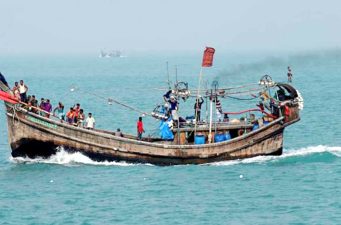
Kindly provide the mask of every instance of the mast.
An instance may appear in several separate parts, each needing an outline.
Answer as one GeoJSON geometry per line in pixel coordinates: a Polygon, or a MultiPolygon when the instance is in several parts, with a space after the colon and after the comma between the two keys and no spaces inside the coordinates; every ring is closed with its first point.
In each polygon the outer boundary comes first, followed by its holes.
{"type": "Polygon", "coordinates": [[[197,93],[196,100],[195,105],[196,103],[195,114],[195,123],[194,136],[196,136],[197,121],[197,117],[199,101],[199,96],[201,83],[202,75],[203,67],[201,67],[199,77],[199,81],[197,93]]]}
{"type": "MultiPolygon", "coordinates": [[[[196,98],[195,117],[195,124],[194,135],[196,136],[197,118],[197,114],[199,102],[199,98],[200,88],[202,76],[203,67],[211,67],[213,64],[213,56],[215,52],[215,49],[207,46],[204,52],[203,59],[201,66],[199,78],[199,82],[197,94],[196,98]]],[[[211,115],[212,113],[212,98],[211,100],[211,115]]],[[[210,129],[211,127],[211,122],[212,118],[210,118],[210,129]]],[[[211,96],[212,94],[212,89],[211,91],[211,96]]]]}
{"type": "Polygon", "coordinates": [[[213,111],[212,113],[213,109],[213,97],[212,90],[211,88],[210,103],[210,118],[209,127],[209,131],[208,140],[210,144],[212,141],[212,117],[213,111]]]}
{"type": "MultiPolygon", "coordinates": [[[[216,81],[213,81],[212,85],[214,86],[214,98],[215,96],[214,101],[215,99],[214,103],[215,101],[214,107],[217,112],[217,106],[218,96],[217,91],[218,85],[218,81],[214,80],[216,81]]],[[[217,129],[217,113],[215,113],[215,126],[214,128],[216,133],[217,129]]],[[[213,112],[213,109],[212,110],[213,112]]],[[[213,115],[212,116],[213,118],[213,115]]]]}

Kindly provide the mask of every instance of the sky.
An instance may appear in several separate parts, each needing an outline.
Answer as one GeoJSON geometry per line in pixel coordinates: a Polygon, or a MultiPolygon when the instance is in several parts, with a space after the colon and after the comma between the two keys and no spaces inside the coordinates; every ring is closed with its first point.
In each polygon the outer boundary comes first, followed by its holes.
{"type": "Polygon", "coordinates": [[[221,50],[238,52],[253,51],[294,51],[337,48],[341,48],[341,12],[341,1],[331,0],[320,1],[312,0],[288,0],[284,1],[264,0],[204,0],[74,0],[0,0],[0,54],[53,53],[87,53],[98,52],[102,49],[114,49],[126,51],[191,51],[202,50],[204,46],[212,46],[221,50]]]}

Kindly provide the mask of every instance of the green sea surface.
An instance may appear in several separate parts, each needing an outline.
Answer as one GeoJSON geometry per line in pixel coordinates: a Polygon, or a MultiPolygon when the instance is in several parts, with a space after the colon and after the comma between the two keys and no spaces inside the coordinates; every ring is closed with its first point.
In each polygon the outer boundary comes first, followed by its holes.
{"type": "MultiPolygon", "coordinates": [[[[4,108],[0,107],[0,224],[341,224],[341,122],[340,118],[341,106],[340,88],[341,82],[341,50],[292,54],[233,54],[216,52],[214,66],[203,70],[203,87],[209,87],[213,81],[218,81],[220,87],[255,83],[265,74],[271,75],[275,81],[286,81],[286,69],[289,64],[293,71],[293,84],[303,96],[305,108],[301,113],[301,121],[287,128],[284,135],[284,152],[282,156],[262,156],[249,159],[228,161],[204,165],[189,165],[162,167],[145,164],[132,164],[124,162],[96,162],[79,153],[67,153],[61,148],[57,154],[47,159],[12,158],[7,138],[7,125],[4,108]]],[[[92,112],[96,120],[97,128],[115,130],[119,128],[124,132],[135,134],[138,113],[118,105],[109,105],[107,98],[114,98],[146,112],[151,112],[157,104],[162,103],[163,89],[168,89],[166,63],[169,62],[169,72],[172,83],[176,80],[187,81],[192,89],[197,89],[202,53],[151,53],[145,54],[132,54],[122,58],[99,58],[95,55],[82,55],[0,56],[0,69],[11,85],[22,78],[29,87],[29,94],[51,99],[54,106],[61,100],[67,108],[79,102],[86,112],[92,112]]],[[[223,99],[222,104],[224,111],[236,111],[256,106],[257,101],[238,101],[231,99],[223,99]]],[[[144,117],[146,135],[158,135],[158,121],[144,117]]],[[[180,101],[180,115],[193,115],[193,103],[180,101]]]]}

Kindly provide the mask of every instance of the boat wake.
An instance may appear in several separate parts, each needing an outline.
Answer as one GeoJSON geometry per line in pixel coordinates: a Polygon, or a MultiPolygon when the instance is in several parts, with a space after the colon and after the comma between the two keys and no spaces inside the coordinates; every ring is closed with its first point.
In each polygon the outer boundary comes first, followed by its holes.
{"type": "Polygon", "coordinates": [[[125,162],[113,162],[105,161],[101,162],[95,161],[86,156],[79,152],[77,152],[71,153],[66,151],[62,148],[60,147],[56,154],[51,156],[48,158],[34,158],[34,159],[26,157],[10,157],[10,161],[16,163],[26,163],[24,164],[30,163],[34,164],[35,163],[52,164],[56,164],[73,166],[85,164],[88,165],[115,166],[130,166],[139,165],[125,162]]]}
{"type": "MultiPolygon", "coordinates": [[[[123,162],[111,162],[105,161],[101,162],[95,161],[86,156],[79,152],[71,153],[67,152],[61,147],[58,152],[54,155],[48,158],[36,158],[34,159],[26,157],[11,157],[9,161],[16,163],[26,163],[24,164],[31,163],[56,164],[72,166],[80,165],[84,164],[88,165],[105,166],[125,166],[148,165],[152,164],[138,164],[123,162]]],[[[271,162],[279,162],[288,158],[303,157],[310,155],[325,153],[329,153],[337,157],[341,157],[341,147],[335,147],[320,145],[316,146],[312,146],[304,148],[296,149],[291,149],[285,150],[281,156],[259,156],[251,158],[246,159],[218,162],[206,164],[204,165],[223,166],[227,166],[239,164],[248,164],[257,163],[259,164],[271,162]]]]}
{"type": "Polygon", "coordinates": [[[248,164],[257,163],[259,164],[271,162],[279,162],[287,159],[299,157],[305,157],[311,155],[319,154],[324,153],[329,153],[337,157],[341,157],[341,147],[336,146],[336,147],[321,145],[317,145],[319,146],[311,146],[303,148],[297,149],[290,149],[284,150],[282,155],[278,156],[259,156],[245,159],[228,161],[218,162],[208,164],[208,165],[221,166],[226,166],[240,164],[248,164]]]}

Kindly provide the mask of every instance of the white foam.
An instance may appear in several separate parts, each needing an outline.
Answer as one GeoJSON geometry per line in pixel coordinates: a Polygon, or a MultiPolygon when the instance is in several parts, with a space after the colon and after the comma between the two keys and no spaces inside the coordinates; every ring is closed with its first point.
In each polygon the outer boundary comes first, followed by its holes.
{"type": "MultiPolygon", "coordinates": [[[[70,153],[64,150],[63,148],[59,148],[56,154],[46,159],[42,158],[36,158],[32,159],[27,157],[19,157],[13,158],[12,156],[9,160],[15,163],[33,163],[56,164],[65,165],[69,166],[73,166],[83,164],[91,165],[112,166],[134,166],[140,164],[136,164],[124,162],[113,162],[105,161],[101,162],[95,161],[86,156],[79,152],[70,153]]],[[[262,163],[279,160],[286,158],[301,156],[309,155],[319,153],[328,152],[338,157],[341,157],[341,147],[335,146],[336,147],[329,146],[319,145],[317,146],[311,146],[299,149],[285,150],[281,156],[258,156],[256,157],[238,160],[234,160],[211,163],[207,165],[222,166],[227,166],[239,164],[262,163]]],[[[151,166],[151,164],[142,164],[147,165],[151,166]]]]}
{"type": "Polygon", "coordinates": [[[239,164],[260,163],[264,163],[270,161],[274,161],[292,157],[303,156],[319,153],[328,152],[338,157],[341,157],[341,147],[335,146],[336,147],[321,145],[317,145],[319,146],[311,146],[303,148],[297,149],[292,149],[284,150],[283,154],[279,156],[259,156],[251,158],[244,159],[238,160],[225,161],[219,162],[211,163],[208,165],[222,166],[226,166],[239,164]]]}
{"type": "Polygon", "coordinates": [[[95,161],[86,156],[79,152],[70,153],[66,151],[62,148],[60,148],[55,155],[53,155],[48,158],[34,158],[34,159],[26,157],[10,157],[10,161],[17,163],[35,163],[54,164],[67,165],[72,166],[82,164],[92,165],[113,166],[133,166],[138,164],[134,164],[125,162],[113,162],[105,161],[101,162],[95,161]]]}

